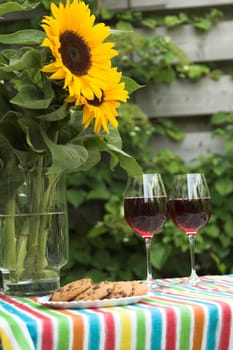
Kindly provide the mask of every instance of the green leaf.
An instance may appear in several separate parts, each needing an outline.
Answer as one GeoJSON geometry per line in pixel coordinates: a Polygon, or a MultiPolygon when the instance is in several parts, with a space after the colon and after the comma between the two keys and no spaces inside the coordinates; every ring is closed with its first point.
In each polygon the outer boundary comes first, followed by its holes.
{"type": "Polygon", "coordinates": [[[151,262],[154,267],[159,270],[164,266],[169,256],[171,248],[159,243],[156,243],[152,245],[151,250],[151,262]]]}
{"type": "Polygon", "coordinates": [[[43,91],[37,86],[30,83],[27,84],[25,83],[17,94],[12,100],[11,98],[11,103],[12,103],[21,107],[35,110],[44,109],[48,108],[54,96],[54,92],[50,84],[46,84],[43,91]]]}
{"type": "Polygon", "coordinates": [[[142,20],[142,25],[151,29],[154,29],[158,24],[158,20],[156,18],[152,18],[150,17],[142,20]]]}
{"type": "Polygon", "coordinates": [[[9,64],[7,65],[5,64],[0,67],[1,70],[6,72],[10,72],[27,70],[31,68],[36,69],[40,69],[41,65],[41,52],[32,48],[21,48],[23,49],[17,51],[15,50],[6,50],[4,51],[5,55],[9,60],[9,64]]]}
{"type": "Polygon", "coordinates": [[[119,132],[118,128],[114,128],[114,127],[110,125],[109,128],[109,135],[108,133],[105,137],[108,143],[113,144],[117,147],[121,149],[122,147],[122,141],[121,136],[119,132]]]}
{"type": "Polygon", "coordinates": [[[135,91],[143,87],[144,87],[144,85],[140,85],[132,79],[128,77],[124,76],[123,75],[121,81],[125,83],[125,88],[128,92],[130,94],[135,91]]]}
{"type": "Polygon", "coordinates": [[[224,145],[226,152],[230,152],[233,151],[233,142],[232,138],[228,138],[228,140],[227,138],[224,145]]]}
{"type": "Polygon", "coordinates": [[[209,223],[207,228],[206,229],[207,232],[209,236],[214,237],[218,237],[218,236],[220,232],[219,233],[219,228],[215,225],[209,223]]]}
{"type": "Polygon", "coordinates": [[[207,18],[200,18],[196,17],[193,22],[193,24],[196,28],[207,31],[208,30],[211,28],[212,24],[211,20],[207,18]]]}
{"type": "Polygon", "coordinates": [[[52,112],[37,116],[38,119],[50,121],[56,121],[64,119],[66,115],[67,104],[65,102],[62,106],[52,112]]]}
{"type": "Polygon", "coordinates": [[[210,71],[209,67],[202,65],[194,64],[189,66],[189,69],[187,73],[188,73],[188,77],[191,79],[198,79],[204,75],[207,75],[210,71]]]}
{"type": "Polygon", "coordinates": [[[42,136],[41,135],[41,129],[39,124],[32,119],[30,118],[21,118],[18,122],[22,129],[26,135],[26,139],[27,143],[32,150],[38,153],[42,153],[46,151],[46,146],[42,136]]]}
{"type": "Polygon", "coordinates": [[[233,184],[232,179],[224,177],[226,178],[221,178],[216,180],[215,187],[218,193],[222,196],[228,195],[232,193],[233,191],[233,184]]]}
{"type": "Polygon", "coordinates": [[[78,190],[79,189],[68,189],[67,192],[67,198],[68,202],[72,204],[75,208],[79,206],[86,198],[86,193],[78,190]]]}
{"type": "Polygon", "coordinates": [[[224,229],[227,234],[232,237],[233,236],[233,232],[232,228],[233,226],[232,227],[233,223],[233,218],[229,217],[228,217],[224,225],[224,229]]]}
{"type": "Polygon", "coordinates": [[[69,144],[62,145],[53,143],[43,131],[43,136],[46,143],[51,153],[52,159],[52,171],[56,172],[57,171],[71,171],[78,170],[79,167],[85,163],[88,158],[88,153],[86,149],[82,146],[79,145],[69,144]]]}
{"type": "Polygon", "coordinates": [[[94,227],[90,230],[89,230],[88,234],[88,238],[95,238],[102,235],[106,233],[106,227],[102,226],[96,226],[98,227],[94,227]]]}
{"type": "Polygon", "coordinates": [[[154,76],[153,77],[156,81],[161,83],[164,82],[169,83],[173,82],[176,78],[176,74],[173,68],[170,66],[162,67],[158,66],[154,68],[154,73],[153,71],[154,76]]]}
{"type": "Polygon", "coordinates": [[[111,19],[114,15],[113,12],[108,10],[109,9],[103,8],[101,10],[101,19],[104,21],[111,19]]]}
{"type": "MultiPolygon", "coordinates": [[[[107,148],[110,152],[114,156],[119,160],[121,168],[122,167],[127,172],[129,176],[131,175],[135,175],[143,173],[141,168],[135,159],[120,149],[111,144],[106,144],[107,148]]],[[[114,163],[113,168],[115,165],[115,161],[114,159],[114,163]]]]}
{"type": "Polygon", "coordinates": [[[219,113],[216,113],[212,116],[211,121],[211,122],[213,125],[217,125],[227,123],[232,123],[233,121],[233,113],[221,112],[217,112],[219,113]]]}
{"type": "Polygon", "coordinates": [[[165,16],[164,21],[165,26],[169,27],[173,27],[182,23],[183,23],[183,19],[181,19],[177,16],[165,16]]]}
{"type": "Polygon", "coordinates": [[[9,1],[8,3],[8,1],[0,5],[0,16],[1,16],[8,13],[12,12],[23,11],[29,11],[37,7],[40,3],[41,2],[38,2],[32,5],[30,5],[30,3],[26,1],[22,4],[20,4],[17,2],[13,2],[9,1]]]}
{"type": "Polygon", "coordinates": [[[87,171],[93,167],[100,161],[101,157],[100,151],[97,149],[90,149],[86,148],[88,153],[88,157],[85,163],[80,166],[78,170],[81,171],[87,171]]]}
{"type": "Polygon", "coordinates": [[[87,200],[97,199],[100,200],[107,200],[109,197],[109,193],[106,188],[102,186],[103,187],[99,187],[91,191],[89,191],[86,198],[87,198],[87,200]]]}
{"type": "Polygon", "coordinates": [[[13,33],[7,34],[1,34],[0,37],[0,43],[4,44],[13,45],[11,44],[20,45],[24,45],[39,44],[41,43],[45,36],[44,32],[37,30],[31,29],[27,29],[25,30],[21,30],[13,33]]]}

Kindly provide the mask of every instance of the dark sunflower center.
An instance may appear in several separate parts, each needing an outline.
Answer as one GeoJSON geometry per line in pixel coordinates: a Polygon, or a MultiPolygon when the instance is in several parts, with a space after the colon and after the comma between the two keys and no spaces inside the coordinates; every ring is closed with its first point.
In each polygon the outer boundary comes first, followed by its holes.
{"type": "Polygon", "coordinates": [[[95,96],[94,99],[91,100],[87,100],[90,105],[99,106],[103,103],[104,99],[104,94],[102,91],[102,95],[101,99],[100,99],[95,96]]]}
{"type": "Polygon", "coordinates": [[[83,75],[87,73],[91,65],[91,57],[90,50],[84,39],[75,33],[71,31],[65,31],[60,37],[60,41],[61,45],[59,51],[60,51],[63,63],[73,74],[79,76],[83,75]]]}

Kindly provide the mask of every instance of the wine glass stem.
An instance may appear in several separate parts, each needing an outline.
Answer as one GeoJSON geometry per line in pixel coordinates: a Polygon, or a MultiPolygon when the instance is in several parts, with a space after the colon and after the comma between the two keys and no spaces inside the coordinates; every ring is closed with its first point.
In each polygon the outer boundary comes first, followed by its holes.
{"type": "Polygon", "coordinates": [[[191,274],[189,278],[190,279],[199,279],[199,278],[196,272],[195,265],[195,234],[197,233],[191,233],[193,234],[188,234],[190,250],[191,267],[191,274]]]}
{"type": "Polygon", "coordinates": [[[145,238],[146,255],[147,271],[147,282],[150,286],[153,282],[152,272],[151,261],[151,238],[145,238]]]}

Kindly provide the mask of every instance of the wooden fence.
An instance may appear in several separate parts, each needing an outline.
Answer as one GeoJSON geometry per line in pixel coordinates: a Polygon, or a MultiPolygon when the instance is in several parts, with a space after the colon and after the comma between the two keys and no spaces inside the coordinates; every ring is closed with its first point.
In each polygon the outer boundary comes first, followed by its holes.
{"type": "Polygon", "coordinates": [[[212,114],[220,111],[233,112],[233,82],[232,77],[233,69],[233,0],[140,0],[117,1],[111,0],[102,0],[104,6],[114,11],[125,10],[138,11],[152,11],[156,14],[168,15],[187,11],[188,15],[196,11],[203,12],[213,8],[217,8],[223,12],[223,16],[220,22],[213,26],[209,31],[205,32],[196,29],[191,25],[187,24],[178,26],[172,29],[168,29],[164,27],[158,27],[152,31],[147,31],[146,34],[151,36],[160,35],[165,35],[170,37],[188,56],[195,63],[205,63],[210,62],[223,69],[223,73],[218,81],[206,77],[196,82],[184,80],[178,80],[170,84],[154,84],[140,90],[136,93],[136,101],[141,107],[151,118],[160,117],[176,118],[177,123],[186,131],[186,136],[184,140],[178,144],[162,138],[156,138],[153,142],[156,149],[166,148],[170,148],[176,153],[182,156],[185,160],[189,161],[199,155],[206,154],[212,152],[223,152],[223,146],[222,140],[217,138],[211,138],[211,130],[209,119],[212,114]]]}

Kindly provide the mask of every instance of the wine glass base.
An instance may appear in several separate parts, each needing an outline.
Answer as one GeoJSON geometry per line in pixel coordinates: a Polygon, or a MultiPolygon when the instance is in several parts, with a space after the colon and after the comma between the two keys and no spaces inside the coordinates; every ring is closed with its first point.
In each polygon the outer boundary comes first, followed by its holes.
{"type": "Polygon", "coordinates": [[[148,281],[150,282],[145,281],[146,285],[147,283],[148,289],[148,294],[158,292],[165,292],[166,288],[166,286],[161,284],[157,283],[158,282],[154,280],[152,281],[148,281]]]}
{"type": "Polygon", "coordinates": [[[196,276],[194,277],[190,277],[183,279],[175,284],[177,285],[175,286],[192,287],[196,287],[200,289],[211,290],[215,289],[217,287],[210,281],[206,280],[201,277],[196,276]]]}

